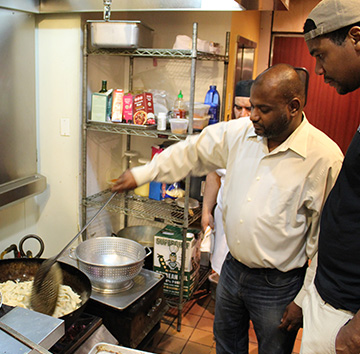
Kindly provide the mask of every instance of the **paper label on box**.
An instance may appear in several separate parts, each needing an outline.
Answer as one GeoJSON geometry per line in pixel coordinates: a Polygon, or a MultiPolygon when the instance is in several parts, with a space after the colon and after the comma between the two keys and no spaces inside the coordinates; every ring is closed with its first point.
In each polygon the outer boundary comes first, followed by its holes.
{"type": "MultiPolygon", "coordinates": [[[[181,258],[183,241],[182,240],[182,229],[180,228],[168,225],[154,236],[154,271],[163,274],[166,278],[164,286],[164,292],[173,295],[179,295],[181,280],[181,258]]],[[[200,260],[201,256],[200,249],[200,237],[195,237],[193,236],[187,239],[186,244],[183,285],[184,283],[184,296],[186,297],[190,296],[198,280],[198,274],[200,266],[200,260]]],[[[188,230],[189,233],[196,235],[201,231],[198,230],[188,230]]]]}
{"type": "Polygon", "coordinates": [[[93,93],[92,95],[91,116],[91,120],[96,121],[102,122],[106,122],[110,120],[111,106],[111,95],[113,90],[112,89],[104,93],[93,93]]]}

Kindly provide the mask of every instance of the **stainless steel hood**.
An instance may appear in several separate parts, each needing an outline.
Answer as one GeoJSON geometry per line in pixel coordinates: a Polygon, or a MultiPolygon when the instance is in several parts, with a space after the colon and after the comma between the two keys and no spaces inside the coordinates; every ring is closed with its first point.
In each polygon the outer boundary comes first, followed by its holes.
{"type": "MultiPolygon", "coordinates": [[[[242,11],[243,9],[241,5],[235,0],[152,0],[111,0],[111,11],[242,11]]],[[[104,7],[104,4],[102,0],[40,0],[40,13],[69,12],[87,12],[102,11],[104,7]]]]}
{"type": "Polygon", "coordinates": [[[249,10],[269,11],[282,10],[289,10],[289,6],[290,0],[236,0],[244,9],[249,10]]]}
{"type": "MultiPolygon", "coordinates": [[[[289,10],[289,6],[290,0],[111,0],[111,11],[119,11],[123,12],[130,11],[232,11],[255,10],[264,11],[289,10]]],[[[34,13],[60,13],[83,12],[102,12],[104,8],[104,4],[103,0],[0,0],[0,7],[34,13]]]]}

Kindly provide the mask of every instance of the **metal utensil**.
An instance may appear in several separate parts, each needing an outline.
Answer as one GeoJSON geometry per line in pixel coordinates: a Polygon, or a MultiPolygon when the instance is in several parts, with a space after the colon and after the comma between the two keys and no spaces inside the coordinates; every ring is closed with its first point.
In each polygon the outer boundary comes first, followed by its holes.
{"type": "Polygon", "coordinates": [[[2,322],[0,322],[0,329],[2,330],[30,348],[35,350],[39,353],[42,354],[51,354],[51,352],[50,352],[44,348],[23,335],[14,329],[2,322]]]}
{"type": "Polygon", "coordinates": [[[60,267],[56,262],[59,257],[63,255],[66,250],[88,227],[94,220],[105,208],[118,192],[114,192],[105,203],[90,220],[76,235],[56,256],[48,259],[41,264],[35,275],[31,294],[30,303],[33,310],[49,315],[53,315],[56,305],[59,291],[59,287],[61,283],[62,275],[60,267]]]}

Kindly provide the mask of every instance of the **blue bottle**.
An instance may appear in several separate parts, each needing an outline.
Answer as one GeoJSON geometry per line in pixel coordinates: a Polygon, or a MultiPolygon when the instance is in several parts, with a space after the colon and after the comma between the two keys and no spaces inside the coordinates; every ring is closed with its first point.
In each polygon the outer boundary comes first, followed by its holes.
{"type": "Polygon", "coordinates": [[[214,124],[219,122],[220,110],[220,96],[217,90],[215,85],[210,85],[210,88],[206,94],[205,100],[204,103],[210,105],[209,112],[210,117],[209,121],[209,125],[214,124]]]}

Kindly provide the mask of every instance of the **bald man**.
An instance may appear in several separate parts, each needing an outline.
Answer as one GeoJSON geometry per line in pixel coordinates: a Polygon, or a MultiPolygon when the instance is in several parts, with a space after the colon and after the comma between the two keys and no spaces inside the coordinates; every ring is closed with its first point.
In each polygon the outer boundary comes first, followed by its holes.
{"type": "Polygon", "coordinates": [[[319,219],[323,204],[334,183],[342,163],[343,156],[338,146],[324,134],[308,122],[303,111],[305,99],[305,88],[299,76],[291,65],[279,64],[268,69],[257,77],[251,88],[251,117],[210,125],[198,135],[189,136],[186,140],[173,145],[157,156],[147,165],[128,170],[121,175],[114,186],[113,191],[126,191],[153,180],[170,183],[183,179],[190,173],[201,176],[220,168],[227,169],[223,197],[223,220],[229,252],[222,267],[221,274],[217,288],[214,327],[217,353],[248,353],[248,338],[249,320],[253,322],[260,354],[269,353],[274,354],[291,353],[298,328],[301,324],[302,316],[301,308],[295,304],[294,299],[302,296],[302,288],[308,261],[317,250],[319,219]]]}

